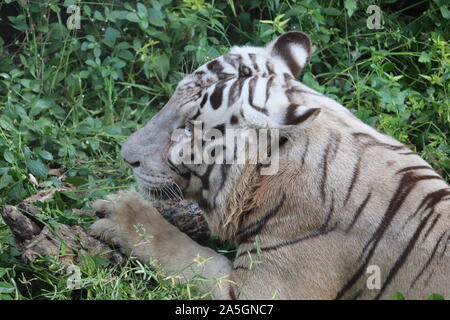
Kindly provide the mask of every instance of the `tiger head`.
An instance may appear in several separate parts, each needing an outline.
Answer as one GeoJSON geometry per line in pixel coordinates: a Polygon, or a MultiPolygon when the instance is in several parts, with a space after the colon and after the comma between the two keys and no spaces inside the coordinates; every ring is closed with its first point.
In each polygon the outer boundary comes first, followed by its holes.
{"type": "MultiPolygon", "coordinates": [[[[256,137],[246,134],[253,129],[259,132],[264,129],[277,129],[277,134],[270,131],[271,142],[264,145],[265,150],[271,148],[275,135],[278,147],[310,125],[320,112],[320,108],[305,105],[299,93],[306,92],[314,94],[314,91],[295,80],[310,59],[313,49],[310,39],[305,33],[293,31],[284,34],[264,47],[234,47],[226,54],[203,65],[182,80],[165,106],[142,128],[130,136],[123,145],[121,153],[124,160],[132,166],[140,190],[143,194],[166,195],[182,194],[186,197],[196,199],[203,208],[216,208],[240,177],[244,164],[228,163],[206,163],[205,159],[193,161],[194,155],[181,152],[188,149],[196,151],[196,146],[201,146],[203,153],[218,157],[217,144],[219,140],[215,136],[222,134],[222,143],[230,129],[235,129],[236,140],[247,138],[250,146],[256,137]],[[202,130],[199,136],[196,129],[202,130]]],[[[256,161],[255,168],[265,167],[260,160],[256,161]]],[[[236,157],[236,148],[225,145],[236,157]]],[[[284,146],[278,149],[278,156],[283,157],[284,146]]]]}

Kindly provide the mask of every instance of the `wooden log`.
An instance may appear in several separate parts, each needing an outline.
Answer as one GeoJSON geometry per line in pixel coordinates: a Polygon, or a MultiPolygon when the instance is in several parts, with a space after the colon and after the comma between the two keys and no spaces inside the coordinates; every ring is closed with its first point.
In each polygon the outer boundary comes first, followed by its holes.
{"type": "MultiPolygon", "coordinates": [[[[40,255],[47,255],[52,256],[65,264],[69,264],[76,260],[79,254],[84,255],[100,255],[115,263],[122,263],[126,258],[119,251],[91,236],[81,226],[71,226],[60,224],[51,230],[45,226],[34,216],[42,211],[27,200],[16,206],[7,205],[0,207],[0,215],[11,230],[16,240],[16,248],[22,252],[22,257],[25,262],[30,262],[40,255]]],[[[153,202],[156,209],[171,223],[199,243],[205,243],[210,237],[210,233],[206,222],[196,204],[185,200],[181,201],[166,200],[153,202]]],[[[92,216],[96,213],[77,210],[77,213],[92,216]]]]}
{"type": "Polygon", "coordinates": [[[60,224],[52,230],[41,224],[32,215],[40,212],[40,209],[28,203],[23,203],[17,206],[11,206],[7,205],[0,207],[0,214],[10,229],[14,236],[16,241],[15,247],[22,252],[22,257],[24,261],[28,263],[32,261],[40,255],[48,255],[54,257],[65,264],[69,264],[78,258],[78,254],[94,256],[99,255],[108,259],[114,263],[121,263],[125,257],[121,254],[88,234],[84,229],[79,226],[69,226],[60,224]]]}

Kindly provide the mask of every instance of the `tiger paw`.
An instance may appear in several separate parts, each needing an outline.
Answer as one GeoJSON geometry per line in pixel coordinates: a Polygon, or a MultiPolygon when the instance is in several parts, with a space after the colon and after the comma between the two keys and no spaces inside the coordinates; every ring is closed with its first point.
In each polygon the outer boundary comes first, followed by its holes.
{"type": "Polygon", "coordinates": [[[126,254],[136,253],[138,251],[146,256],[150,255],[151,248],[150,241],[162,231],[158,227],[163,219],[157,210],[148,202],[142,199],[137,192],[130,190],[125,190],[118,193],[106,196],[104,199],[94,201],[92,205],[97,215],[101,218],[92,225],[89,231],[91,235],[117,247],[126,254]],[[138,245],[141,248],[137,249],[138,245]]]}

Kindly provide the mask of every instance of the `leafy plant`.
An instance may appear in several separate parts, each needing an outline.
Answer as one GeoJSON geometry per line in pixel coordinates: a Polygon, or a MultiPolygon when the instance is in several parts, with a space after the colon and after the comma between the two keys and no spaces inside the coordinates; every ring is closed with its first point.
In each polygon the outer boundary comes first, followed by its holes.
{"type": "MultiPolygon", "coordinates": [[[[91,220],[73,214],[72,208],[87,209],[90,201],[115,190],[127,187],[132,181],[131,170],[118,159],[120,146],[126,137],[147,121],[159,110],[182,77],[203,63],[226,52],[231,45],[263,45],[286,30],[302,30],[310,34],[317,48],[309,65],[299,80],[346,105],[359,118],[414,148],[449,181],[450,175],[450,111],[449,90],[450,62],[449,39],[450,29],[448,3],[444,0],[425,0],[412,3],[402,0],[379,1],[355,0],[221,1],[185,0],[95,1],[56,0],[18,1],[6,0],[0,3],[0,122],[0,204],[15,204],[41,189],[62,186],[61,174],[78,189],[74,192],[63,192],[42,206],[43,213],[39,218],[47,223],[89,224],[91,220]],[[366,8],[374,3],[382,9],[382,29],[368,29],[366,8]],[[80,7],[81,29],[67,28],[69,5],[76,5],[80,7]]],[[[73,298],[73,294],[63,288],[63,280],[47,270],[54,262],[43,260],[32,266],[21,265],[11,236],[5,225],[0,220],[0,298],[73,298]]],[[[83,297],[96,298],[167,298],[178,297],[203,298],[187,294],[192,289],[188,286],[173,288],[156,275],[151,292],[135,272],[138,266],[130,264],[122,269],[107,271],[102,268],[81,268],[86,281],[83,297]],[[118,278],[128,280],[115,287],[118,278]]]]}

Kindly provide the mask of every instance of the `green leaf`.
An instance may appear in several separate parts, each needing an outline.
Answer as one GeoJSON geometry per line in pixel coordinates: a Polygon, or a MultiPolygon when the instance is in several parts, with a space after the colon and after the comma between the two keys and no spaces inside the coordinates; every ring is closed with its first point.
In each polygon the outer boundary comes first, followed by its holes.
{"type": "Polygon", "coordinates": [[[442,15],[445,19],[450,19],[450,12],[445,4],[440,7],[440,11],[442,15]]]}
{"type": "Polygon", "coordinates": [[[134,56],[130,51],[126,50],[121,50],[117,55],[118,57],[128,61],[133,59],[134,56]]]}
{"type": "Polygon", "coordinates": [[[8,269],[4,268],[1,268],[0,266],[0,278],[4,276],[6,273],[8,269]]]}
{"type": "Polygon", "coordinates": [[[162,13],[158,10],[153,8],[150,8],[148,12],[149,17],[149,21],[152,25],[160,27],[164,27],[165,25],[165,24],[162,13]]]}
{"type": "Polygon", "coordinates": [[[77,187],[85,184],[89,182],[89,181],[80,177],[73,176],[71,177],[67,177],[65,180],[66,183],[69,183],[77,187]]]}
{"type": "Polygon", "coordinates": [[[93,67],[96,67],[97,65],[93,60],[89,59],[85,61],[86,64],[93,67]]]}
{"type": "Polygon", "coordinates": [[[49,152],[45,150],[42,150],[38,152],[39,156],[45,160],[49,160],[49,161],[53,160],[53,155],[49,152]]]}
{"type": "Polygon", "coordinates": [[[391,299],[394,300],[406,300],[405,296],[400,292],[396,292],[392,297],[391,299]]]}
{"type": "Polygon", "coordinates": [[[431,57],[425,52],[421,52],[420,56],[419,57],[418,61],[422,63],[427,63],[431,61],[431,57]]]}
{"type": "Polygon", "coordinates": [[[334,16],[338,16],[342,13],[341,12],[339,9],[333,8],[326,8],[322,9],[322,12],[327,15],[334,16]]]}
{"type": "Polygon", "coordinates": [[[141,21],[141,20],[136,13],[132,12],[130,12],[129,14],[128,12],[126,19],[129,21],[133,22],[137,22],[141,21]]]}
{"type": "Polygon", "coordinates": [[[19,182],[9,191],[8,195],[14,199],[18,200],[19,199],[23,198],[24,194],[25,196],[25,191],[22,183],[20,182],[19,182]]]}
{"type": "Polygon", "coordinates": [[[94,14],[94,19],[97,20],[101,21],[105,21],[105,19],[101,12],[100,12],[96,10],[94,14]]]}
{"type": "Polygon", "coordinates": [[[44,99],[39,99],[32,105],[30,113],[30,116],[33,117],[37,115],[43,111],[44,110],[48,109],[54,105],[55,103],[53,99],[49,98],[42,98],[44,99]]]}
{"type": "Polygon", "coordinates": [[[10,293],[14,292],[15,288],[14,287],[11,283],[4,282],[0,282],[0,294],[10,293]]]}
{"type": "Polygon", "coordinates": [[[110,125],[105,128],[105,132],[110,135],[120,135],[122,134],[122,130],[120,126],[116,125],[110,125]]]}
{"type": "Polygon", "coordinates": [[[428,300],[445,300],[444,296],[440,294],[434,293],[430,295],[427,299],[428,300]]]}
{"type": "Polygon", "coordinates": [[[101,267],[105,267],[111,264],[111,262],[106,258],[99,255],[96,255],[91,257],[97,268],[101,267]]]}
{"type": "Polygon", "coordinates": [[[11,151],[6,150],[3,155],[4,159],[9,163],[13,164],[15,162],[15,158],[11,151]]]}
{"type": "Polygon", "coordinates": [[[101,49],[99,47],[95,47],[93,51],[94,53],[94,55],[97,59],[101,54],[101,49]]]}
{"type": "Polygon", "coordinates": [[[141,18],[145,18],[147,15],[147,8],[142,3],[138,3],[137,6],[138,16],[141,18]]]}
{"type": "Polygon", "coordinates": [[[118,58],[116,62],[114,62],[113,67],[115,69],[120,69],[126,66],[126,63],[123,61],[119,59],[118,58]]]}
{"type": "Polygon", "coordinates": [[[28,169],[31,173],[37,177],[43,178],[47,176],[48,170],[46,166],[39,160],[30,160],[27,165],[28,169]]]}
{"type": "Polygon", "coordinates": [[[320,92],[321,92],[325,91],[323,89],[313,76],[312,77],[311,73],[305,73],[303,77],[302,82],[306,85],[320,92]]]}
{"type": "Polygon", "coordinates": [[[13,178],[7,173],[4,173],[0,179],[0,189],[2,189],[6,187],[12,182],[13,182],[13,178]]]}
{"type": "Polygon", "coordinates": [[[349,17],[351,17],[356,10],[357,8],[357,4],[356,0],[345,0],[344,2],[344,6],[347,11],[349,17]]]}
{"type": "Polygon", "coordinates": [[[0,127],[4,129],[4,130],[13,131],[14,131],[14,127],[11,125],[11,121],[8,117],[4,116],[5,117],[0,118],[0,127]]]}
{"type": "Polygon", "coordinates": [[[161,79],[161,80],[165,80],[169,71],[170,67],[170,61],[168,56],[164,54],[162,54],[156,59],[156,63],[155,64],[156,70],[161,79]]]}
{"type": "Polygon", "coordinates": [[[112,48],[114,45],[118,37],[120,36],[120,32],[114,28],[108,27],[105,32],[103,43],[104,43],[110,47],[112,48]]]}

